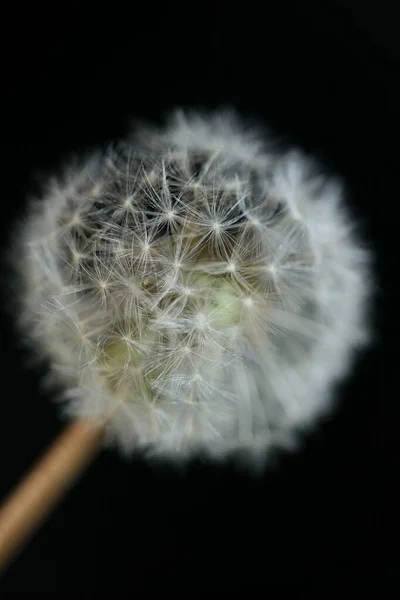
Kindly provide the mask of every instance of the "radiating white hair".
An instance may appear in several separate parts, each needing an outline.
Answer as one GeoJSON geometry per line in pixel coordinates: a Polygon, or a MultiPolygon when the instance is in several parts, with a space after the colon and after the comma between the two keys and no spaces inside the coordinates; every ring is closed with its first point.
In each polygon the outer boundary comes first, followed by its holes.
{"type": "Polygon", "coordinates": [[[237,451],[253,456],[265,456],[268,449],[291,441],[330,407],[335,385],[352,367],[354,351],[369,341],[368,310],[371,286],[370,253],[357,239],[352,218],[343,204],[340,183],[324,176],[300,151],[278,152],[258,129],[247,129],[234,113],[199,114],[177,111],[163,129],[143,129],[138,135],[65,170],[62,177],[50,181],[44,197],[32,202],[31,211],[21,229],[20,270],[23,327],[35,350],[48,358],[55,382],[62,385],[66,409],[71,416],[109,416],[109,433],[127,453],[137,448],[178,459],[202,450],[216,457],[237,451]]]}

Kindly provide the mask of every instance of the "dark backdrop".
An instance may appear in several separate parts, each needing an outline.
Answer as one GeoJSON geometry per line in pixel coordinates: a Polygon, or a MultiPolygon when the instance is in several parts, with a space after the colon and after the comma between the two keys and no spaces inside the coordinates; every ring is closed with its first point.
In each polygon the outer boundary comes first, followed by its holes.
{"type": "MultiPolygon", "coordinates": [[[[339,388],[340,403],[336,412],[307,439],[300,453],[282,457],[278,466],[255,478],[234,468],[196,462],[184,473],[170,467],[149,467],[141,458],[125,461],[108,449],[96,461],[0,581],[0,598],[98,598],[106,589],[116,598],[152,597],[161,592],[172,597],[190,597],[204,591],[276,594],[276,590],[297,589],[303,584],[329,586],[347,578],[360,587],[367,581],[385,584],[394,567],[389,548],[395,496],[393,461],[395,454],[394,398],[389,390],[395,372],[383,351],[385,292],[394,289],[398,267],[394,264],[398,194],[399,72],[399,9],[395,2],[305,0],[235,6],[231,3],[152,6],[146,12],[132,6],[104,6],[86,14],[65,4],[25,9],[15,3],[4,18],[1,46],[1,228],[1,250],[4,255],[12,222],[21,214],[27,194],[36,189],[37,173],[55,169],[70,152],[104,143],[124,133],[129,117],[161,118],[174,105],[215,107],[229,103],[247,116],[255,116],[319,156],[329,170],[339,173],[347,184],[354,213],[361,219],[366,236],[376,248],[376,274],[379,288],[374,319],[378,342],[358,360],[352,376],[339,388]]],[[[57,407],[39,387],[40,369],[26,369],[26,354],[19,348],[9,317],[1,312],[0,497],[5,494],[62,427],[57,407]]],[[[1,294],[9,303],[11,291],[3,277],[1,294]]],[[[399,324],[392,319],[387,331],[395,336],[399,324]]]]}

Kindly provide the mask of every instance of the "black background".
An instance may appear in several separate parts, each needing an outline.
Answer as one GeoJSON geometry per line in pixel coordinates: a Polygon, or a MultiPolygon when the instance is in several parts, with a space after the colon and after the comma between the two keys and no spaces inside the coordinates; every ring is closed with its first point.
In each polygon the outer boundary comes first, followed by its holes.
{"type": "MultiPolygon", "coordinates": [[[[51,172],[71,153],[123,136],[130,116],[160,119],[175,105],[214,107],[229,103],[246,116],[254,116],[322,158],[327,169],[342,175],[347,185],[353,212],[360,220],[366,237],[376,248],[375,270],[378,290],[374,315],[376,342],[357,362],[352,376],[338,389],[339,408],[307,438],[300,453],[284,457],[257,479],[237,469],[196,462],[184,472],[172,467],[150,467],[142,459],[122,460],[115,451],[105,450],[0,580],[0,598],[98,598],[105,589],[116,598],[152,597],[159,593],[182,598],[217,591],[266,594],[313,585],[324,594],[328,586],[346,579],[359,587],[375,582],[384,587],[394,573],[395,562],[390,549],[396,499],[394,469],[395,443],[394,396],[389,392],[395,370],[383,350],[385,295],[395,290],[398,186],[400,11],[396,2],[305,0],[255,5],[225,3],[152,6],[145,12],[132,5],[99,7],[92,13],[62,5],[26,9],[16,3],[4,18],[1,46],[1,249],[3,256],[9,243],[10,227],[21,214],[27,197],[37,186],[37,174],[51,172]]],[[[1,321],[0,498],[6,494],[62,427],[58,408],[39,386],[41,370],[26,368],[27,355],[19,346],[10,318],[3,309],[1,321]]],[[[394,336],[399,333],[394,310],[387,330],[394,336]]],[[[9,304],[11,291],[3,275],[2,294],[9,304]]]]}

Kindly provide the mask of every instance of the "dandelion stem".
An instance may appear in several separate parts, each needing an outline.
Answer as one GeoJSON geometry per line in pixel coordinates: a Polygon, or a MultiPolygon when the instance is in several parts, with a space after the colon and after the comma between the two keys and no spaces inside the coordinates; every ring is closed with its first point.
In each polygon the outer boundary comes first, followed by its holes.
{"type": "Polygon", "coordinates": [[[68,425],[58,436],[11,493],[0,508],[0,574],[2,574],[12,560],[19,552],[32,535],[59,502],[81,473],[90,463],[94,457],[104,436],[104,424],[95,421],[82,418],[68,425]]]}

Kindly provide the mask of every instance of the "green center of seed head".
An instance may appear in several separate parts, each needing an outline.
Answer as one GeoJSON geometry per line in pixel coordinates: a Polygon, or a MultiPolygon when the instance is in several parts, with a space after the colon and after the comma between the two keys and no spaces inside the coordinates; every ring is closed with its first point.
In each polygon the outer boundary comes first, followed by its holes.
{"type": "MultiPolygon", "coordinates": [[[[120,339],[112,341],[105,345],[102,361],[108,386],[115,391],[121,389],[121,385],[127,390],[149,397],[152,393],[152,383],[165,372],[165,366],[161,365],[155,369],[147,370],[148,361],[154,359],[155,345],[160,343],[159,337],[149,328],[140,339],[120,339]]],[[[240,322],[241,312],[241,305],[237,288],[223,275],[208,275],[200,273],[193,283],[201,301],[199,304],[201,312],[196,315],[188,308],[184,309],[182,316],[193,316],[193,321],[200,329],[209,327],[215,330],[225,330],[235,326],[240,322]]],[[[132,323],[132,332],[136,329],[136,323],[132,323]]]]}

